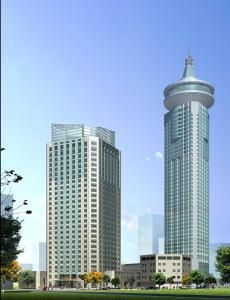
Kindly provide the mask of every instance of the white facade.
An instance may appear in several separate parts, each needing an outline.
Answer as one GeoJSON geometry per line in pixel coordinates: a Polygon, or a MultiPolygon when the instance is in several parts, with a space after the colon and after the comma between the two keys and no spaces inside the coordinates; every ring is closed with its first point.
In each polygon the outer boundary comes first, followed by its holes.
{"type": "Polygon", "coordinates": [[[120,151],[114,147],[115,139],[114,132],[99,127],[95,128],[81,125],[52,124],[52,143],[47,144],[47,273],[49,285],[65,285],[74,286],[79,275],[92,271],[117,270],[120,265],[120,151]]]}

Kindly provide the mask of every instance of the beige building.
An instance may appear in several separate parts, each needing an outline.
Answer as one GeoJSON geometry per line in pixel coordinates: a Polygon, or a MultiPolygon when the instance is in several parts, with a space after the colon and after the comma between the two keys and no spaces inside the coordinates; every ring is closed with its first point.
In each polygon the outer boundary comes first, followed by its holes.
{"type": "Polygon", "coordinates": [[[151,277],[152,273],[158,273],[160,272],[164,274],[166,278],[173,277],[174,281],[174,285],[181,286],[182,284],[182,276],[186,273],[191,271],[191,259],[189,256],[180,254],[155,254],[151,255],[142,255],[140,258],[140,276],[141,286],[144,287],[153,286],[153,282],[151,281],[151,277]]]}
{"type": "Polygon", "coordinates": [[[38,289],[43,290],[43,289],[46,285],[47,273],[46,271],[37,271],[36,274],[36,289],[38,289]]]}
{"type": "Polygon", "coordinates": [[[122,264],[120,270],[115,273],[115,277],[118,277],[120,280],[120,287],[123,288],[135,288],[140,287],[140,263],[135,263],[131,264],[122,264]]]}
{"type": "Polygon", "coordinates": [[[52,141],[47,144],[47,247],[47,286],[57,286],[76,287],[79,276],[87,272],[94,271],[119,270],[120,264],[120,152],[115,146],[115,132],[99,127],[90,127],[79,124],[52,124],[52,141]]]}
{"type": "Polygon", "coordinates": [[[148,255],[140,255],[140,263],[128,264],[122,264],[120,270],[115,273],[115,277],[118,277],[120,280],[120,287],[125,288],[141,288],[154,287],[154,283],[151,279],[153,273],[163,273],[166,279],[172,277],[174,282],[173,284],[164,284],[163,287],[173,287],[171,288],[182,286],[182,278],[183,274],[191,272],[191,260],[190,256],[178,254],[152,254],[148,255]]]}

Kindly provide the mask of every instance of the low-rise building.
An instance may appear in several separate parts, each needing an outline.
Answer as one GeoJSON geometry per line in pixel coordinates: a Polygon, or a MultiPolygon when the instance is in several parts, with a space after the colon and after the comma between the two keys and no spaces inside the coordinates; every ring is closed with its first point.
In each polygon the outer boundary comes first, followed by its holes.
{"type": "Polygon", "coordinates": [[[174,281],[174,285],[181,286],[182,284],[182,278],[183,274],[191,272],[191,260],[190,256],[179,254],[153,254],[151,255],[142,255],[140,258],[140,277],[141,287],[153,287],[154,285],[151,279],[152,273],[159,273],[159,272],[163,273],[166,279],[172,277],[174,281]]]}
{"type": "Polygon", "coordinates": [[[47,286],[46,282],[47,272],[45,271],[37,271],[36,274],[36,289],[38,289],[43,290],[45,286],[47,286]]]}
{"type": "Polygon", "coordinates": [[[135,288],[140,286],[140,263],[135,263],[131,264],[122,264],[120,270],[115,273],[115,277],[118,277],[120,280],[120,287],[123,288],[135,288]]]}
{"type": "Polygon", "coordinates": [[[189,273],[191,270],[191,257],[186,255],[178,254],[151,254],[147,255],[140,255],[140,263],[126,264],[121,265],[120,270],[115,273],[115,277],[118,277],[120,280],[120,288],[143,288],[154,287],[154,283],[151,279],[153,273],[163,273],[166,278],[166,280],[172,276],[174,284],[164,284],[163,287],[173,287],[171,288],[182,286],[182,278],[185,273],[189,273]]]}

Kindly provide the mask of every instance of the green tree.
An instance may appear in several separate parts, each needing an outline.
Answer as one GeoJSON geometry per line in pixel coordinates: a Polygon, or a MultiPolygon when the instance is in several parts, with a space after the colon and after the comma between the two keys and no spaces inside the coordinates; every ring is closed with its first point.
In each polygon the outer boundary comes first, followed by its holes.
{"type": "Polygon", "coordinates": [[[160,273],[152,273],[151,278],[152,282],[153,280],[154,285],[158,284],[160,289],[160,286],[164,284],[166,282],[166,278],[163,273],[159,272],[160,273]]]}
{"type": "Polygon", "coordinates": [[[24,270],[19,273],[19,280],[26,284],[27,285],[29,285],[35,282],[35,275],[32,270],[26,269],[28,270],[24,270]]]}
{"type": "Polygon", "coordinates": [[[166,281],[166,282],[170,284],[170,290],[171,288],[171,284],[175,283],[174,282],[174,280],[173,276],[169,277],[168,277],[166,281]]]}
{"type": "Polygon", "coordinates": [[[196,270],[192,270],[189,274],[190,280],[191,278],[191,283],[197,284],[195,285],[198,286],[198,285],[203,283],[205,278],[205,274],[200,270],[198,269],[196,270]]]}
{"type": "Polygon", "coordinates": [[[79,278],[84,281],[84,286],[85,288],[88,282],[87,281],[87,274],[88,273],[79,275],[79,278]]]}
{"type": "Polygon", "coordinates": [[[110,283],[110,276],[106,274],[104,274],[103,277],[103,281],[105,284],[107,288],[108,286],[109,281],[110,283]]]}
{"type": "Polygon", "coordinates": [[[117,277],[113,278],[111,281],[112,285],[114,285],[116,289],[116,287],[120,284],[120,279],[117,277]]]}
{"type": "Polygon", "coordinates": [[[213,274],[209,273],[210,274],[206,274],[205,276],[204,283],[206,287],[207,285],[207,287],[211,284],[215,284],[217,282],[216,279],[213,274]]]}
{"type": "Polygon", "coordinates": [[[18,219],[14,219],[11,217],[1,217],[1,243],[0,247],[1,255],[0,266],[3,267],[7,267],[9,268],[12,262],[12,261],[16,260],[18,255],[23,252],[23,250],[19,250],[18,248],[21,237],[20,233],[21,227],[21,223],[18,219]]]}
{"type": "Polygon", "coordinates": [[[216,269],[220,274],[222,283],[230,283],[230,246],[226,246],[224,247],[219,247],[217,251],[216,260],[216,269]]]}
{"type": "MultiPolygon", "coordinates": [[[[29,210],[23,211],[17,211],[23,206],[28,205],[27,200],[25,200],[20,204],[13,207],[12,203],[9,203],[11,188],[11,184],[15,184],[21,181],[24,178],[18,174],[13,170],[5,170],[1,172],[1,207],[5,207],[3,211],[1,209],[1,218],[0,222],[1,230],[1,243],[0,250],[1,254],[0,267],[10,268],[13,261],[17,259],[17,256],[24,250],[19,250],[18,248],[21,237],[20,232],[21,226],[21,222],[20,222],[12,217],[12,213],[17,214],[25,213],[29,214],[33,213],[29,210]],[[6,197],[2,197],[3,193],[7,195],[6,197]]],[[[1,148],[1,151],[5,150],[5,148],[1,148]]],[[[16,202],[13,198],[12,202],[16,202]]]]}

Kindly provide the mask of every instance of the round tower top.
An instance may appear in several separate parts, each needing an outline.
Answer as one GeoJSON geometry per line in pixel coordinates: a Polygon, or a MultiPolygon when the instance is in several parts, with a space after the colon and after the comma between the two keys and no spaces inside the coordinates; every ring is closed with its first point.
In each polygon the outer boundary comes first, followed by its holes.
{"type": "Polygon", "coordinates": [[[214,95],[214,87],[206,81],[200,80],[195,77],[194,66],[193,58],[189,55],[185,60],[185,65],[183,73],[182,79],[175,82],[167,86],[164,90],[164,97],[165,95],[164,106],[169,110],[175,109],[174,108],[179,105],[186,104],[192,101],[197,101],[201,103],[208,108],[212,106],[214,102],[213,93],[214,95]]]}

